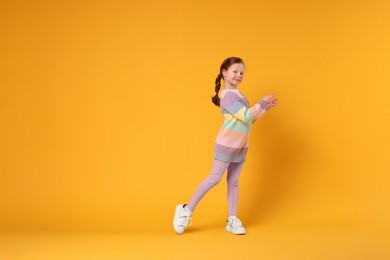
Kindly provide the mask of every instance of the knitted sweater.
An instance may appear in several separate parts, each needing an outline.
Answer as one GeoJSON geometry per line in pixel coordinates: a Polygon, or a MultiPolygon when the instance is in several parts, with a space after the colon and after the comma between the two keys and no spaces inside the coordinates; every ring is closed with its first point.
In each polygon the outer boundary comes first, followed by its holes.
{"type": "Polygon", "coordinates": [[[224,119],[224,122],[219,132],[215,142],[215,159],[224,162],[243,162],[245,161],[248,148],[248,139],[252,125],[256,120],[264,115],[271,106],[263,99],[261,100],[252,107],[250,107],[246,97],[237,89],[223,89],[220,95],[220,106],[222,115],[224,119]]]}

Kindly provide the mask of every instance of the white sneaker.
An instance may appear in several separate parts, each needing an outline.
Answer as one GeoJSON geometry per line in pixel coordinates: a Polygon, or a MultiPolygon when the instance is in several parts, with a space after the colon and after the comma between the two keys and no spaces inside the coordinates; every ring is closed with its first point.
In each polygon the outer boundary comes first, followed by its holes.
{"type": "Polygon", "coordinates": [[[186,204],[184,205],[180,204],[176,206],[176,208],[175,213],[173,221],[173,226],[177,234],[181,235],[187,227],[191,225],[191,220],[192,214],[185,209],[186,204]]]}
{"type": "Polygon", "coordinates": [[[242,223],[237,217],[233,216],[229,216],[229,217],[227,221],[226,231],[230,232],[233,234],[238,235],[242,235],[246,234],[246,231],[242,223]]]}

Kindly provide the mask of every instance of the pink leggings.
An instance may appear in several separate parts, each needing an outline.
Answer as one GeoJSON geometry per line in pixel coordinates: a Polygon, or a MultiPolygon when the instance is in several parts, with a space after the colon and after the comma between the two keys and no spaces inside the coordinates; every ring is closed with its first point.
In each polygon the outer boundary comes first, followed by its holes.
{"type": "Polygon", "coordinates": [[[227,175],[228,190],[227,195],[228,204],[229,216],[236,216],[237,212],[238,196],[238,181],[243,167],[243,163],[230,163],[214,160],[212,170],[210,175],[200,183],[187,206],[190,210],[194,211],[196,207],[199,202],[208,191],[219,183],[223,176],[226,170],[228,170],[227,175]]]}

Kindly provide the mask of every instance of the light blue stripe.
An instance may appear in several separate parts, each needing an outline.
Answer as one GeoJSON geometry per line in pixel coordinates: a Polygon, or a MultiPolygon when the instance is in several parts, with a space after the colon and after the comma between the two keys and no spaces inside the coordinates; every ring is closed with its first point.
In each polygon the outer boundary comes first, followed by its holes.
{"type": "Polygon", "coordinates": [[[238,132],[246,132],[246,133],[250,132],[251,128],[251,124],[245,124],[238,121],[235,122],[230,120],[226,120],[222,126],[222,128],[223,128],[238,132]]]}
{"type": "Polygon", "coordinates": [[[225,162],[245,162],[246,155],[238,156],[231,156],[218,153],[215,153],[215,157],[213,157],[217,160],[225,162]]]}

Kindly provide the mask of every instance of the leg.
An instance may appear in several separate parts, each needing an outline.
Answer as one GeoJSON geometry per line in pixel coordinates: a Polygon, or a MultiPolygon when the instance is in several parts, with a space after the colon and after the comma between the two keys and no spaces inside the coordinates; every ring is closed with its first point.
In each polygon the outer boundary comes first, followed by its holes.
{"type": "Polygon", "coordinates": [[[230,164],[225,162],[215,160],[214,161],[211,173],[207,178],[200,183],[187,206],[191,211],[194,211],[196,207],[199,202],[208,191],[219,183],[224,173],[230,164]]]}
{"type": "Polygon", "coordinates": [[[243,163],[230,163],[229,167],[228,168],[227,180],[228,186],[228,194],[227,194],[229,213],[228,211],[229,216],[235,216],[237,215],[238,195],[238,184],[239,178],[241,174],[243,163]]]}

